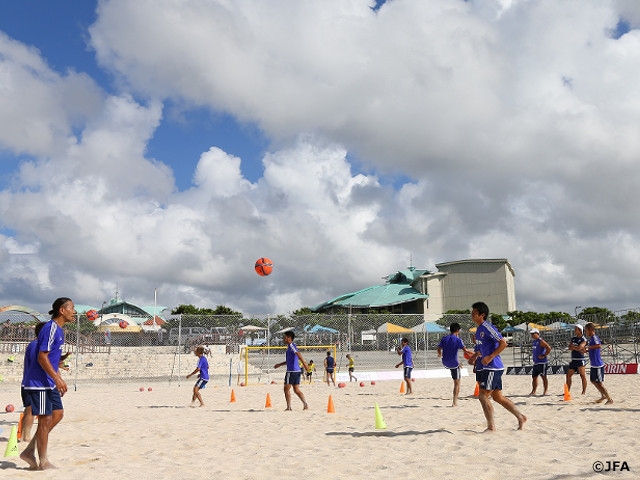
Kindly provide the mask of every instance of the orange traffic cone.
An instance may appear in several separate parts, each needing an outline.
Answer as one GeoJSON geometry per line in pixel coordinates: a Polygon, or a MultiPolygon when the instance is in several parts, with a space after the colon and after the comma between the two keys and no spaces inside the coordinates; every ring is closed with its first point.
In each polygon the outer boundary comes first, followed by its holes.
{"type": "Polygon", "coordinates": [[[327,413],[335,413],[335,409],[333,400],[331,395],[329,395],[328,402],[327,413]]]}
{"type": "Polygon", "coordinates": [[[479,382],[476,382],[476,384],[473,396],[476,397],[480,396],[479,395],[479,382]]]}
{"type": "Polygon", "coordinates": [[[266,395],[265,408],[271,408],[272,406],[270,395],[268,392],[266,395]]]}
{"type": "Polygon", "coordinates": [[[236,399],[235,394],[233,389],[232,388],[230,400],[231,403],[236,402],[236,399]]]}
{"type": "Polygon", "coordinates": [[[569,389],[567,384],[565,382],[564,387],[564,401],[571,401],[572,399],[569,389]]]}
{"type": "Polygon", "coordinates": [[[405,393],[405,384],[404,379],[401,384],[400,391],[401,394],[405,393]]]}

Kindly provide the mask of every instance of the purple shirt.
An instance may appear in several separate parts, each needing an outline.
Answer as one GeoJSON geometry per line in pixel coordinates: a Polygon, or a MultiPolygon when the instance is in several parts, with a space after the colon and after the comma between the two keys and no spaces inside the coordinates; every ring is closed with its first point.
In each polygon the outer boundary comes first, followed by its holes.
{"type": "Polygon", "coordinates": [[[464,344],[458,335],[451,334],[443,337],[439,343],[438,347],[442,349],[442,364],[449,369],[454,369],[460,366],[458,359],[458,350],[464,348],[464,344]]]}
{"type": "Polygon", "coordinates": [[[412,357],[412,353],[410,348],[407,344],[402,348],[401,352],[403,364],[404,367],[413,367],[412,357]]]}
{"type": "Polygon", "coordinates": [[[296,345],[292,342],[287,346],[286,353],[286,363],[288,372],[300,372],[300,367],[298,361],[297,352],[298,354],[298,349],[296,345]]]}
{"type": "Polygon", "coordinates": [[[29,360],[30,364],[29,369],[25,369],[23,381],[23,385],[25,389],[31,390],[54,389],[55,383],[52,378],[48,376],[38,361],[39,352],[48,352],[48,358],[54,371],[58,372],[64,341],[64,331],[55,321],[51,320],[44,325],[36,341],[36,346],[29,360]]]}
{"type": "Polygon", "coordinates": [[[209,380],[209,375],[208,370],[209,368],[208,361],[203,354],[202,356],[199,357],[197,368],[199,369],[199,378],[203,380],[209,380]]]}
{"type": "MultiPolygon", "coordinates": [[[[596,349],[588,349],[590,364],[593,367],[601,367],[605,365],[601,357],[601,347],[596,349]]],[[[594,332],[594,335],[589,338],[588,346],[601,345],[601,341],[598,336],[594,332]]]]}
{"type": "MultiPolygon", "coordinates": [[[[483,358],[492,354],[497,349],[500,342],[503,337],[494,325],[486,321],[478,326],[475,334],[476,342],[483,358]]],[[[483,369],[490,370],[503,370],[504,366],[499,355],[498,354],[488,365],[483,365],[483,369]]]]}

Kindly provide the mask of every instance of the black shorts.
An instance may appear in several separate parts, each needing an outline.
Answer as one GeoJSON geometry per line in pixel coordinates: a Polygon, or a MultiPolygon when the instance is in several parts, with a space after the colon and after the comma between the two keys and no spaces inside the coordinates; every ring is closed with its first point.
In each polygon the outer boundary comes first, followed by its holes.
{"type": "Polygon", "coordinates": [[[547,372],[548,364],[544,363],[545,364],[534,364],[532,372],[532,377],[545,376],[547,376],[547,372]]]}
{"type": "Polygon", "coordinates": [[[299,385],[300,383],[301,376],[301,372],[297,371],[299,372],[286,372],[284,381],[285,385],[299,385]]]}
{"type": "Polygon", "coordinates": [[[460,367],[456,367],[458,368],[451,368],[450,370],[451,376],[453,380],[459,380],[461,377],[461,371],[460,367]]]}
{"type": "Polygon", "coordinates": [[[575,360],[571,360],[571,361],[568,368],[570,370],[579,371],[579,367],[580,368],[585,366],[585,360],[583,359],[573,359],[575,360]]]}

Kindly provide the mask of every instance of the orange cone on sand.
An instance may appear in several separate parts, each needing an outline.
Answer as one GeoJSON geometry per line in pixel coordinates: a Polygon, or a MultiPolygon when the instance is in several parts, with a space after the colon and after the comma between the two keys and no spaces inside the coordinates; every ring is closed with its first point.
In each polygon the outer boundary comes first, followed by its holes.
{"type": "Polygon", "coordinates": [[[476,397],[480,396],[479,395],[479,382],[476,382],[476,384],[473,396],[476,397]]]}
{"type": "Polygon", "coordinates": [[[571,401],[572,399],[569,389],[567,384],[565,382],[564,387],[564,401],[571,401]]]}
{"type": "Polygon", "coordinates": [[[333,400],[331,395],[330,394],[328,400],[327,413],[335,413],[335,409],[333,400]]]}
{"type": "Polygon", "coordinates": [[[230,400],[231,403],[236,402],[236,399],[235,394],[233,389],[232,388],[230,400]]]}
{"type": "Polygon", "coordinates": [[[272,406],[270,395],[268,392],[266,395],[265,408],[271,408],[272,406]]]}
{"type": "Polygon", "coordinates": [[[400,391],[401,394],[405,393],[405,384],[404,379],[401,384],[400,391]]]}

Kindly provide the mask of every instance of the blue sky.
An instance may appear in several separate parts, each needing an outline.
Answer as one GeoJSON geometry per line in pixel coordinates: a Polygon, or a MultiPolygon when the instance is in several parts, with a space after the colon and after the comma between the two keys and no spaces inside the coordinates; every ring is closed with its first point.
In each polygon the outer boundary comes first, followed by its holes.
{"type": "Polygon", "coordinates": [[[640,8],[635,1],[619,0],[589,4],[565,2],[471,1],[389,2],[353,0],[266,3],[255,0],[228,2],[103,0],[72,2],[29,1],[0,3],[0,248],[0,302],[45,308],[53,296],[73,296],[79,303],[99,305],[118,288],[125,299],[146,305],[157,287],[161,304],[227,305],[243,312],[286,312],[380,283],[382,277],[412,264],[432,271],[437,263],[469,258],[508,258],[515,270],[518,309],[573,312],[575,305],[597,305],[616,310],[637,307],[640,227],[633,201],[639,179],[637,130],[640,8]],[[253,262],[266,255],[277,265],[269,278],[254,275],[253,262]]]}

